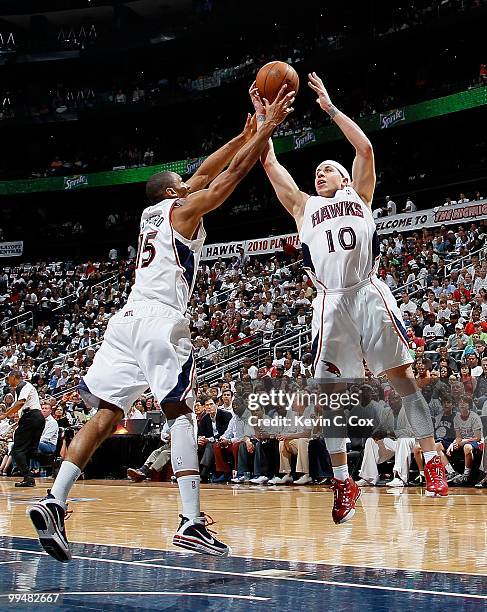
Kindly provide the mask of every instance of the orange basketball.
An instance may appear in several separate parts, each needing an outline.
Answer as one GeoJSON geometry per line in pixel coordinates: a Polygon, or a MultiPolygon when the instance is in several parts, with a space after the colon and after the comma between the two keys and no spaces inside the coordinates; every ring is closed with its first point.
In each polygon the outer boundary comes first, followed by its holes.
{"type": "Polygon", "coordinates": [[[256,85],[262,98],[266,98],[271,104],[275,99],[280,89],[284,84],[288,85],[287,93],[293,90],[297,92],[299,88],[299,78],[297,73],[293,67],[286,63],[281,61],[273,61],[264,65],[258,72],[256,78],[256,85]]]}

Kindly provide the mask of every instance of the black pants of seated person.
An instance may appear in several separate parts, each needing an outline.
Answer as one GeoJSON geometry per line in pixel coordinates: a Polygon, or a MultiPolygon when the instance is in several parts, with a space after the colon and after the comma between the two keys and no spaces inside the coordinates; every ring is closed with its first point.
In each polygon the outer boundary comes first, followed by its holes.
{"type": "Polygon", "coordinates": [[[319,481],[325,478],[333,478],[333,472],[331,460],[329,453],[327,449],[325,439],[321,438],[315,438],[310,440],[308,448],[310,476],[315,481],[319,481]]]}

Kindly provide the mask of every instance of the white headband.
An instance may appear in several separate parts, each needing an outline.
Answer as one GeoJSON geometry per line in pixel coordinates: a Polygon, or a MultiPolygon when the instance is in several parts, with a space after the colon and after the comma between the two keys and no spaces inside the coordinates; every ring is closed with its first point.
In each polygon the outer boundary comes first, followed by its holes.
{"type": "Polygon", "coordinates": [[[344,178],[348,179],[349,184],[351,182],[351,178],[349,173],[344,166],[337,162],[333,160],[326,160],[320,163],[318,167],[325,165],[328,165],[333,167],[338,170],[338,171],[343,177],[344,178]]]}

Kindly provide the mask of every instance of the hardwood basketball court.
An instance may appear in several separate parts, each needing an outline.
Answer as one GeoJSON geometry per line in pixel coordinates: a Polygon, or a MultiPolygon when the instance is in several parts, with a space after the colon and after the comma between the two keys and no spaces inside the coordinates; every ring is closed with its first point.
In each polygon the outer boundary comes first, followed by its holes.
{"type": "MultiPolygon", "coordinates": [[[[136,484],[125,481],[89,481],[77,483],[71,493],[69,507],[73,512],[66,525],[74,556],[71,564],[59,564],[43,553],[24,511],[30,501],[45,494],[51,479],[40,480],[36,489],[16,490],[12,479],[1,478],[0,483],[0,580],[14,592],[29,584],[32,592],[59,592],[61,600],[50,609],[111,609],[122,602],[132,609],[181,609],[243,609],[249,607],[289,610],[304,602],[309,610],[344,609],[359,604],[363,609],[388,610],[394,608],[439,610],[452,605],[463,610],[479,610],[487,606],[487,490],[453,488],[448,498],[433,499],[425,497],[421,488],[392,489],[365,488],[352,522],[337,527],[331,520],[332,492],[324,487],[253,487],[249,485],[202,485],[202,508],[216,521],[215,530],[234,549],[231,559],[220,559],[186,553],[172,546],[171,540],[178,522],[176,485],[157,483],[136,484]]],[[[9,602],[2,596],[0,609],[9,602]]]]}

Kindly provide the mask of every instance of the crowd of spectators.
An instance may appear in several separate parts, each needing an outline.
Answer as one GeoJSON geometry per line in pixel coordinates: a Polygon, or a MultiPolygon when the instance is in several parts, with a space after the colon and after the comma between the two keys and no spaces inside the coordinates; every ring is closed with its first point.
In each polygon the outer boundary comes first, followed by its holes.
{"type": "MultiPolygon", "coordinates": [[[[310,324],[315,291],[301,264],[301,252],[287,245],[280,254],[250,258],[242,249],[235,258],[201,262],[188,312],[198,371],[197,414],[200,421],[199,445],[203,478],[213,478],[218,481],[254,479],[259,485],[269,480],[277,484],[291,483],[291,455],[297,455],[298,484],[327,479],[326,443],[321,432],[313,432],[308,428],[285,431],[249,429],[244,399],[250,392],[306,390],[312,382],[310,324]],[[259,452],[254,454],[257,442],[262,442],[259,452]],[[300,334],[299,345],[292,342],[300,334]]],[[[436,421],[442,422],[444,404],[451,404],[453,419],[462,408],[464,421],[471,414],[487,417],[487,261],[485,255],[486,225],[474,222],[467,226],[442,226],[405,234],[395,232],[382,240],[378,276],[396,294],[407,332],[417,381],[436,421]]],[[[82,425],[94,412],[84,405],[75,387],[91,364],[110,317],[126,302],[133,277],[135,251],[131,249],[131,259],[120,261],[113,255],[108,263],[44,264],[3,269],[0,275],[0,299],[2,339],[0,373],[4,376],[15,367],[36,386],[43,402],[50,404],[54,419],[62,419],[68,430],[82,425]]],[[[359,390],[363,407],[374,401],[373,410],[379,422],[392,406],[388,403],[391,392],[367,373],[365,387],[359,390]]],[[[466,445],[472,456],[467,473],[460,474],[463,484],[477,480],[481,451],[466,445]]],[[[160,409],[148,390],[128,416],[140,419],[146,410],[160,409]]],[[[12,404],[13,396],[8,388],[4,388],[0,411],[12,404]]],[[[313,413],[320,407],[296,405],[293,410],[296,414],[313,413]]],[[[464,449],[466,434],[450,452],[464,449]]]]}
{"type": "MultiPolygon", "coordinates": [[[[210,96],[221,97],[215,90],[238,81],[248,86],[261,65],[270,59],[263,40],[250,54],[243,36],[234,51],[222,50],[221,60],[205,74],[180,76],[160,74],[155,68],[142,71],[137,67],[123,75],[116,75],[105,84],[80,72],[73,81],[56,76],[51,83],[23,82],[16,91],[14,86],[0,95],[0,119],[33,119],[37,122],[64,121],[78,119],[83,111],[130,108],[144,112],[147,107],[162,107],[171,103],[171,113],[177,112],[178,102],[187,102],[193,94],[200,100],[203,92],[210,91],[210,96]]],[[[412,62],[405,64],[381,62],[380,53],[370,59],[370,65],[359,68],[353,81],[343,79],[343,74],[331,74],[333,97],[338,106],[343,106],[353,118],[368,116],[418,101],[485,83],[485,65],[478,70],[479,61],[475,52],[468,58],[457,59],[457,50],[443,48],[442,42],[435,51],[431,51],[427,69],[423,66],[415,77],[411,71],[412,62]],[[446,70],[450,62],[452,67],[446,80],[441,70],[446,70]],[[388,83],[386,90],[378,85],[388,83]]],[[[22,173],[27,169],[35,177],[52,176],[117,168],[128,168],[168,161],[167,143],[156,140],[150,135],[139,138],[127,136],[126,142],[112,150],[104,141],[95,149],[90,141],[89,153],[81,147],[73,148],[73,142],[57,143],[55,150],[46,146],[33,163],[23,164],[22,173]]],[[[326,18],[325,12],[316,23],[316,33],[312,36],[298,28],[291,37],[276,40],[272,55],[292,63],[302,75],[310,68],[310,58],[318,57],[357,40],[357,26],[343,27],[340,34],[320,27],[319,21],[326,18]]],[[[396,7],[377,16],[378,29],[368,35],[379,37],[419,25],[435,16],[474,8],[484,2],[457,2],[449,1],[438,3],[416,1],[410,6],[396,7]]],[[[299,111],[278,129],[277,136],[296,134],[323,126],[323,117],[315,108],[313,97],[300,95],[299,111]]],[[[204,131],[211,143],[214,133],[225,139],[228,135],[225,129],[211,130],[209,124],[204,131]]],[[[18,169],[5,168],[5,178],[20,178],[18,169]]],[[[206,152],[199,142],[192,145],[198,149],[188,151],[190,157],[206,152]]],[[[220,101],[219,105],[225,108],[226,102],[220,101]]],[[[220,100],[226,100],[223,92],[220,100]]]]}
{"type": "MultiPolygon", "coordinates": [[[[30,169],[31,178],[39,178],[53,176],[64,176],[77,173],[101,170],[136,168],[174,160],[167,159],[167,150],[160,138],[142,134],[140,137],[127,137],[127,142],[116,150],[109,150],[102,143],[96,148],[91,147],[90,152],[82,150],[73,150],[72,143],[58,144],[55,154],[42,162],[46,165],[30,169]]],[[[126,93],[121,89],[96,96],[92,88],[84,88],[74,91],[69,88],[59,87],[51,93],[53,99],[38,110],[39,116],[46,115],[66,118],[65,114],[76,108],[93,108],[107,104],[112,105],[140,104],[149,103],[154,106],[158,106],[163,93],[160,86],[150,87],[150,96],[140,87],[126,93]]],[[[323,127],[323,116],[314,109],[311,98],[308,104],[279,127],[275,133],[276,137],[296,135],[323,127]]],[[[380,101],[361,101],[362,106],[353,108],[350,103],[350,98],[342,100],[343,92],[337,91],[334,96],[336,103],[346,108],[349,115],[356,119],[382,112],[404,103],[400,96],[393,98],[388,94],[380,101]]],[[[209,153],[230,134],[221,133],[221,129],[210,130],[203,143],[199,143],[198,148],[188,151],[189,157],[209,153]]],[[[15,116],[13,104],[14,95],[9,91],[0,118],[11,118],[15,116]]],[[[468,84],[462,83],[456,90],[463,89],[468,84]]],[[[452,92],[452,86],[448,84],[448,89],[452,92]]]]}

